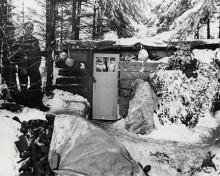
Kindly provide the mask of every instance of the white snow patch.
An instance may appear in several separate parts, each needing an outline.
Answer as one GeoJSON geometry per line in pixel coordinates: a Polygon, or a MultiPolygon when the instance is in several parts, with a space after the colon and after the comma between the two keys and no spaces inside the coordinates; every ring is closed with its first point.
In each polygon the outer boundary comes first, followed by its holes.
{"type": "Polygon", "coordinates": [[[22,121],[28,121],[32,119],[40,119],[45,120],[45,118],[46,112],[43,112],[39,110],[35,109],[28,108],[24,108],[22,112],[18,114],[17,113],[18,118],[22,121]]]}
{"type": "Polygon", "coordinates": [[[80,115],[84,115],[82,114],[86,108],[86,106],[90,106],[88,100],[83,97],[79,95],[75,94],[74,96],[72,93],[65,91],[56,89],[56,90],[53,91],[53,96],[48,98],[46,96],[44,99],[44,103],[50,106],[50,112],[57,114],[73,114],[73,112],[76,114],[80,115]]]}
{"type": "Polygon", "coordinates": [[[20,134],[20,124],[12,119],[15,115],[16,116],[22,121],[27,121],[33,119],[44,119],[46,114],[36,109],[25,108],[19,113],[14,113],[10,111],[5,110],[1,110],[0,113],[0,167],[0,176],[17,176],[19,175],[18,170],[20,166],[20,164],[16,163],[20,160],[19,155],[19,153],[15,145],[15,141],[17,141],[20,134]]]}
{"type": "Polygon", "coordinates": [[[0,144],[1,148],[0,153],[0,175],[3,176],[14,176],[18,175],[18,166],[16,162],[19,160],[19,154],[17,150],[16,151],[15,143],[14,143],[17,139],[17,134],[19,134],[19,123],[16,122],[11,120],[8,118],[1,115],[0,118],[0,144]]]}
{"type": "Polygon", "coordinates": [[[154,117],[156,128],[151,134],[142,136],[143,137],[148,137],[156,139],[160,139],[176,141],[180,142],[193,143],[197,143],[202,142],[206,139],[211,138],[212,133],[220,124],[217,119],[213,117],[212,117],[208,112],[204,118],[200,118],[195,128],[189,128],[187,127],[183,124],[167,124],[161,125],[157,117],[154,117]]]}
{"type": "Polygon", "coordinates": [[[193,56],[194,54],[195,60],[196,58],[199,62],[204,63],[210,64],[214,60],[216,51],[208,49],[194,49],[193,52],[193,56]]]}
{"type": "MultiPolygon", "coordinates": [[[[199,121],[196,127],[194,128],[189,128],[187,127],[183,124],[167,124],[169,123],[162,125],[159,121],[159,119],[155,116],[154,115],[154,120],[156,128],[156,129],[152,131],[153,132],[148,135],[138,135],[139,137],[147,139],[148,138],[158,139],[163,140],[167,140],[180,142],[189,143],[200,143],[207,139],[211,138],[214,130],[219,126],[220,126],[220,111],[216,113],[216,117],[212,117],[209,113],[203,118],[199,119],[199,121]]],[[[123,130],[125,129],[125,125],[126,119],[122,119],[114,123],[114,127],[118,129],[123,130]]]]}

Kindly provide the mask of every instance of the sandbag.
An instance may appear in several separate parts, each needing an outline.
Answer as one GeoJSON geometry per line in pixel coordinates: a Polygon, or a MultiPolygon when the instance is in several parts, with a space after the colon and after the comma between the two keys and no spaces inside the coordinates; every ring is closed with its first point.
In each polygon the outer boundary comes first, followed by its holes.
{"type": "Polygon", "coordinates": [[[86,120],[81,117],[64,115],[63,116],[59,115],[60,116],[56,116],[54,123],[54,129],[52,138],[50,146],[49,157],[49,162],[51,167],[53,171],[61,176],[143,176],[145,175],[140,168],[136,161],[134,161],[126,149],[114,138],[109,135],[103,130],[100,128],[95,126],[86,120]]]}

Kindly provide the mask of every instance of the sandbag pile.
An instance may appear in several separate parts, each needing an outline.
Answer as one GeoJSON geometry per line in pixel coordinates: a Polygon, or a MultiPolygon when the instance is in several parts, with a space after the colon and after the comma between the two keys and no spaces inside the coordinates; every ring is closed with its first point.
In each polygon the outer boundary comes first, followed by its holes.
{"type": "Polygon", "coordinates": [[[21,122],[21,127],[20,131],[22,134],[19,138],[19,140],[15,142],[17,148],[20,153],[20,156],[21,160],[17,162],[19,163],[23,162],[22,163],[20,168],[19,169],[19,175],[22,176],[51,176],[55,175],[51,170],[48,161],[48,156],[51,138],[52,138],[53,128],[53,124],[55,116],[56,115],[48,114],[46,116],[46,120],[39,120],[41,119],[34,120],[30,120],[27,122],[25,121],[21,122]]]}

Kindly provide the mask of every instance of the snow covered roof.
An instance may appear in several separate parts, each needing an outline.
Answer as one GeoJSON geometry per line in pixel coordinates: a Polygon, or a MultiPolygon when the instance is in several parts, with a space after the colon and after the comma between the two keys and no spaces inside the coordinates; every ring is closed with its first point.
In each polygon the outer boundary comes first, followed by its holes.
{"type": "MultiPolygon", "coordinates": [[[[71,47],[69,48],[82,48],[103,49],[115,49],[132,48],[139,44],[146,48],[147,49],[151,48],[154,49],[166,49],[169,47],[178,47],[180,41],[177,40],[169,41],[164,40],[152,37],[153,38],[123,38],[115,40],[104,40],[100,41],[88,40],[69,40],[65,41],[66,46],[67,45],[71,47]]],[[[183,42],[190,45],[191,43],[191,48],[200,48],[215,49],[220,47],[220,40],[218,39],[195,39],[191,40],[187,40],[183,42]]]]}

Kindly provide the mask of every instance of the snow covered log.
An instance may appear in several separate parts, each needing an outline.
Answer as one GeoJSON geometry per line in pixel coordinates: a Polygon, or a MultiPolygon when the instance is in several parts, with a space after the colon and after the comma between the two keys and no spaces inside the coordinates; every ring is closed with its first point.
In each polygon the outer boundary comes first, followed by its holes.
{"type": "Polygon", "coordinates": [[[144,174],[140,168],[136,161],[133,160],[127,150],[114,138],[108,135],[105,131],[100,128],[93,125],[81,117],[65,115],[56,116],[54,123],[54,129],[52,138],[50,146],[49,158],[49,162],[51,167],[53,171],[61,176],[67,176],[78,175],[87,176],[85,175],[94,176],[144,176],[144,174]]]}
{"type": "Polygon", "coordinates": [[[153,112],[158,102],[158,99],[156,95],[152,89],[149,83],[150,82],[144,82],[144,80],[137,79],[135,82],[136,86],[135,84],[136,89],[135,94],[129,103],[129,107],[128,114],[126,118],[126,129],[137,134],[149,134],[155,127],[154,121],[153,118],[153,112]]]}
{"type": "Polygon", "coordinates": [[[54,95],[53,96],[48,98],[46,97],[45,96],[44,103],[49,105],[50,107],[50,112],[56,114],[72,114],[84,117],[88,116],[87,115],[87,111],[89,107],[90,106],[88,100],[79,95],[73,95],[72,93],[65,91],[56,89],[56,90],[53,91],[54,95]]]}

